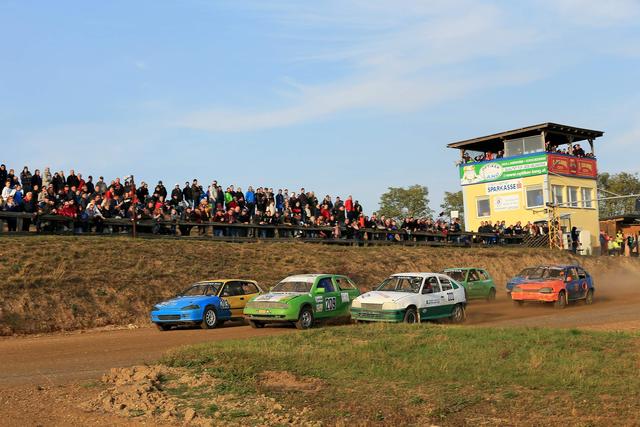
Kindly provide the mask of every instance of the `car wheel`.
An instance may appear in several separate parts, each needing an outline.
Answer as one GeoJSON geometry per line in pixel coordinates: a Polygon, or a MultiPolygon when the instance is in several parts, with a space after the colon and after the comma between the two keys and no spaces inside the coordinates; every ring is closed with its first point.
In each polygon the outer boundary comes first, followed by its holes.
{"type": "Polygon", "coordinates": [[[295,324],[297,329],[307,329],[312,327],[314,322],[313,314],[312,310],[308,307],[304,307],[300,312],[298,320],[295,324]]]}
{"type": "Polygon", "coordinates": [[[586,295],[585,300],[585,304],[589,305],[593,304],[594,293],[592,289],[589,289],[586,295]]]}
{"type": "Polygon", "coordinates": [[[512,300],[514,305],[519,306],[517,307],[522,307],[524,305],[524,301],[520,300],[512,300]]]}
{"type": "Polygon", "coordinates": [[[405,313],[404,318],[404,322],[406,323],[415,324],[413,323],[418,323],[418,316],[417,312],[415,308],[408,308],[405,313]]]}
{"type": "Polygon", "coordinates": [[[253,320],[249,320],[249,323],[251,327],[256,329],[263,328],[264,328],[265,324],[259,321],[253,320]]]}
{"type": "Polygon", "coordinates": [[[554,307],[558,309],[562,309],[566,307],[567,303],[566,297],[566,293],[563,291],[561,291],[558,296],[558,299],[554,302],[554,307]]]}
{"type": "Polygon", "coordinates": [[[496,290],[493,288],[491,288],[487,297],[487,301],[491,302],[495,301],[496,297],[496,290]]]}
{"type": "Polygon", "coordinates": [[[456,304],[454,307],[450,318],[453,323],[459,323],[463,322],[466,318],[466,313],[464,307],[460,304],[456,304]]]}
{"type": "Polygon", "coordinates": [[[203,314],[203,319],[201,324],[203,329],[212,329],[217,327],[219,322],[215,310],[212,308],[206,308],[203,314]]]}
{"type": "Polygon", "coordinates": [[[171,329],[171,325],[160,323],[156,323],[158,330],[163,331],[167,331],[171,329]]]}

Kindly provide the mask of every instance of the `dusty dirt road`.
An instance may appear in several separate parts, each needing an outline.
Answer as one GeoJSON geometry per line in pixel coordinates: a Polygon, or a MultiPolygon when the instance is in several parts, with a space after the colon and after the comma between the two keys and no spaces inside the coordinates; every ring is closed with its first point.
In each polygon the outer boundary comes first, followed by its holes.
{"type": "MultiPolygon", "coordinates": [[[[46,335],[37,337],[0,338],[0,387],[16,385],[30,385],[50,386],[76,381],[95,379],[103,372],[113,367],[121,367],[155,361],[168,349],[182,345],[231,339],[242,339],[257,336],[295,332],[291,327],[272,327],[256,330],[244,325],[229,324],[222,328],[214,330],[191,329],[162,332],[150,327],[129,330],[91,331],[80,333],[46,335]]],[[[500,294],[495,302],[474,301],[469,305],[466,325],[506,327],[522,326],[571,328],[640,330],[640,285],[637,292],[634,288],[607,289],[599,292],[595,304],[587,306],[582,303],[573,304],[562,310],[555,309],[549,305],[532,304],[521,307],[514,306],[505,294],[500,294]]]]}
{"type": "Polygon", "coordinates": [[[182,345],[268,335],[283,333],[292,329],[278,328],[265,328],[257,331],[248,326],[230,323],[216,330],[186,329],[161,332],[152,327],[103,331],[87,331],[83,333],[55,334],[36,337],[26,337],[6,338],[0,340],[0,388],[6,386],[30,384],[44,386],[52,386],[68,382],[94,379],[112,367],[121,367],[157,361],[165,351],[182,345]]]}

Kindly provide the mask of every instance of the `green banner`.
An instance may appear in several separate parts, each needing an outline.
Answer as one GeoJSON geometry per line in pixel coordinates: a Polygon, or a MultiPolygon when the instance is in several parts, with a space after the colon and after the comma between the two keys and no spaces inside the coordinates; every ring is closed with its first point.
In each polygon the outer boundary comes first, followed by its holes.
{"type": "Polygon", "coordinates": [[[511,158],[504,158],[491,161],[468,164],[462,164],[460,167],[460,177],[462,185],[466,185],[519,178],[544,174],[548,173],[547,153],[533,155],[511,158]]]}

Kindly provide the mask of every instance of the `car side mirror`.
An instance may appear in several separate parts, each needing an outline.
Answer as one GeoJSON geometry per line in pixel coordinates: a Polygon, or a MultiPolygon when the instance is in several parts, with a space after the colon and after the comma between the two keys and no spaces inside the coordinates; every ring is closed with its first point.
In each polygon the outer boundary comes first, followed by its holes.
{"type": "Polygon", "coordinates": [[[326,288],[316,288],[316,294],[324,294],[326,290],[324,289],[326,288]]]}

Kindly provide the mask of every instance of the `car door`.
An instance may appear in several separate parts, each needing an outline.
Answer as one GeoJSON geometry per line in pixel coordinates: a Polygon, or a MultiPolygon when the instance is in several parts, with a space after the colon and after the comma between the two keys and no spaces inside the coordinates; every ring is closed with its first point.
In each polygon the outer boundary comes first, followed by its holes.
{"type": "Polygon", "coordinates": [[[581,291],[580,288],[580,282],[577,271],[572,267],[565,270],[565,289],[567,290],[568,298],[572,300],[580,298],[581,291]]]}
{"type": "Polygon", "coordinates": [[[475,269],[469,269],[467,277],[467,295],[469,299],[479,298],[482,297],[482,290],[481,277],[479,271],[475,269]]]}
{"type": "Polygon", "coordinates": [[[453,286],[449,278],[445,276],[438,276],[439,281],[441,286],[440,299],[439,314],[443,316],[447,316],[451,314],[454,307],[456,303],[455,296],[453,290],[453,286]]]}
{"type": "Polygon", "coordinates": [[[351,302],[354,299],[359,295],[359,292],[354,284],[347,277],[341,276],[334,276],[333,279],[334,285],[339,293],[339,298],[337,301],[337,311],[340,316],[348,314],[350,310],[351,302]]]}
{"type": "Polygon", "coordinates": [[[254,282],[244,281],[242,284],[243,297],[239,300],[242,302],[243,309],[245,307],[247,302],[260,294],[260,290],[254,282]]]}
{"type": "Polygon", "coordinates": [[[314,289],[315,290],[313,295],[315,300],[314,312],[317,318],[324,318],[339,315],[339,306],[340,294],[337,290],[335,285],[331,277],[323,277],[318,280],[314,289]],[[324,291],[319,291],[320,288],[324,291]]]}
{"type": "Polygon", "coordinates": [[[242,282],[238,281],[229,281],[224,284],[222,289],[219,295],[229,303],[232,317],[242,317],[243,310],[246,303],[246,300],[242,286],[242,282]]]}
{"type": "Polygon", "coordinates": [[[488,273],[485,270],[477,269],[480,280],[478,284],[478,288],[479,296],[483,298],[488,297],[490,290],[492,286],[492,281],[488,273]]]}
{"type": "Polygon", "coordinates": [[[579,267],[575,270],[577,270],[578,280],[578,285],[577,298],[584,298],[589,287],[588,279],[588,275],[587,274],[582,268],[579,267]]]}
{"type": "Polygon", "coordinates": [[[429,276],[424,279],[422,290],[421,290],[419,311],[421,320],[426,319],[436,318],[440,315],[441,295],[441,290],[439,282],[435,276],[429,276]]]}

